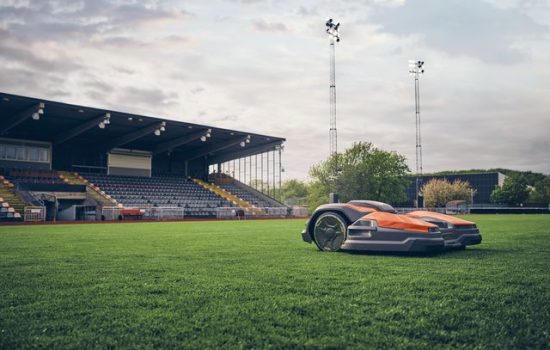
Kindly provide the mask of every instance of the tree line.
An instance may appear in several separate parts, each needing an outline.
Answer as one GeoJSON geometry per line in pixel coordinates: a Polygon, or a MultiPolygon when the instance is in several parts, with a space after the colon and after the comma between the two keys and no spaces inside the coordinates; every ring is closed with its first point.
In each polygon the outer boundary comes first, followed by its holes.
{"type": "MultiPolygon", "coordinates": [[[[413,178],[404,156],[392,151],[388,151],[377,148],[368,142],[358,142],[341,154],[334,155],[319,164],[312,166],[309,172],[311,180],[307,182],[294,179],[285,181],[277,195],[278,199],[288,205],[306,206],[313,211],[317,206],[328,202],[329,193],[334,192],[338,193],[342,202],[354,199],[367,199],[396,204],[407,202],[406,189],[413,178]]],[[[491,198],[494,203],[516,206],[525,203],[550,203],[550,176],[538,173],[517,171],[506,169],[493,169],[489,170],[472,170],[463,172],[455,171],[436,173],[432,175],[474,173],[498,171],[507,175],[502,186],[494,189],[491,198]]],[[[457,180],[451,183],[445,179],[432,179],[422,186],[425,207],[440,207],[453,200],[462,200],[469,204],[476,192],[468,182],[457,180]]]]}

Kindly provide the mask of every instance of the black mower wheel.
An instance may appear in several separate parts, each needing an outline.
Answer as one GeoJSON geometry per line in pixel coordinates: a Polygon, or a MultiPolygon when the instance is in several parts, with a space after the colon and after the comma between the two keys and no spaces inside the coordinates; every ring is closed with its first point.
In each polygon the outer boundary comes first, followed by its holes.
{"type": "Polygon", "coordinates": [[[347,237],[347,224],[345,219],[339,214],[335,212],[326,212],[318,216],[313,227],[313,238],[319,250],[323,251],[332,252],[340,250],[341,247],[347,237]]]}

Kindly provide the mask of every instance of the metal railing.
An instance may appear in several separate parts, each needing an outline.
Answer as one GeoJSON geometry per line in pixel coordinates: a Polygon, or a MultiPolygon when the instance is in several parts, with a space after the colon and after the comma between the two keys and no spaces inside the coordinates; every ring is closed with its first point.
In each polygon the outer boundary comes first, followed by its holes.
{"type": "Polygon", "coordinates": [[[399,207],[394,209],[400,214],[405,214],[410,212],[422,210],[427,211],[431,211],[445,214],[447,210],[446,208],[423,208],[405,207],[399,207]]]}
{"type": "Polygon", "coordinates": [[[42,206],[26,206],[24,209],[24,221],[27,222],[38,222],[45,221],[46,217],[46,207],[42,206]]]}
{"type": "Polygon", "coordinates": [[[308,208],[300,206],[293,206],[292,208],[291,215],[294,217],[308,217],[309,215],[309,213],[308,208]]]}
{"type": "Polygon", "coordinates": [[[18,183],[14,189],[14,192],[25,202],[31,206],[44,206],[44,202],[40,199],[36,197],[23,186],[19,185],[18,183]]]}
{"type": "Polygon", "coordinates": [[[124,209],[138,209],[143,213],[138,217],[142,219],[153,220],[174,220],[181,219],[185,218],[185,208],[179,207],[149,207],[131,208],[109,207],[103,207],[101,215],[102,215],[101,219],[106,221],[121,220],[125,218],[124,209]]]}
{"type": "Polygon", "coordinates": [[[235,207],[219,207],[217,208],[216,209],[216,218],[221,219],[234,218],[239,217],[238,214],[239,210],[241,210],[244,217],[245,213],[241,208],[235,207]]]}
{"type": "Polygon", "coordinates": [[[511,207],[495,205],[479,205],[473,206],[467,205],[469,206],[453,207],[423,208],[411,208],[407,207],[399,208],[395,208],[399,214],[404,214],[419,210],[431,211],[440,213],[453,215],[458,214],[515,214],[513,213],[522,214],[550,214],[550,207],[511,207]]]}
{"type": "Polygon", "coordinates": [[[261,207],[262,214],[256,214],[238,207],[197,208],[167,207],[141,207],[131,208],[109,207],[102,207],[101,220],[107,221],[122,220],[126,218],[124,214],[124,209],[139,209],[143,215],[136,215],[128,216],[136,219],[159,220],[174,220],[183,219],[187,217],[213,217],[221,219],[236,218],[269,217],[284,217],[293,216],[304,217],[308,215],[307,208],[299,207],[292,208],[284,207],[261,207]],[[209,213],[207,215],[197,215],[197,212],[209,213]]]}
{"type": "Polygon", "coordinates": [[[179,207],[152,207],[145,209],[144,218],[151,219],[161,220],[178,219],[183,219],[185,216],[185,208],[179,207]]]}
{"type": "Polygon", "coordinates": [[[270,217],[287,217],[292,214],[291,210],[286,207],[256,207],[262,211],[262,214],[255,214],[240,208],[236,207],[219,207],[215,208],[216,214],[216,218],[228,219],[229,218],[270,217]]]}

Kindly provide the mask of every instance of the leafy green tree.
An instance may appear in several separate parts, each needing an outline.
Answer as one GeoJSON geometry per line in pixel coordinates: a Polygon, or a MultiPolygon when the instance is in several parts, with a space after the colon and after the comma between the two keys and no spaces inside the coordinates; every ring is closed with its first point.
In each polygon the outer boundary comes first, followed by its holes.
{"type": "Polygon", "coordinates": [[[530,190],[529,192],[528,184],[527,180],[525,176],[521,174],[515,174],[506,177],[504,181],[503,186],[494,190],[491,195],[491,200],[495,203],[513,205],[519,205],[523,203],[528,199],[530,190]]]}
{"type": "Polygon", "coordinates": [[[308,209],[311,214],[319,205],[328,203],[328,196],[327,187],[318,181],[313,181],[310,185],[308,189],[308,209]]]}
{"type": "Polygon", "coordinates": [[[369,199],[392,203],[406,201],[405,190],[409,183],[408,174],[410,170],[406,164],[403,156],[396,153],[375,148],[370,142],[358,142],[343,153],[336,156],[332,156],[324,162],[311,168],[310,175],[313,179],[312,188],[310,195],[310,205],[327,202],[329,193],[335,191],[340,195],[341,201],[347,201],[353,199],[369,199]]]}
{"type": "Polygon", "coordinates": [[[535,183],[534,189],[531,192],[529,196],[529,202],[534,203],[550,203],[550,176],[546,176],[545,178],[535,183]]]}
{"type": "Polygon", "coordinates": [[[307,201],[309,186],[304,182],[295,179],[291,179],[284,182],[281,187],[281,196],[280,200],[289,205],[304,205],[307,201]]]}

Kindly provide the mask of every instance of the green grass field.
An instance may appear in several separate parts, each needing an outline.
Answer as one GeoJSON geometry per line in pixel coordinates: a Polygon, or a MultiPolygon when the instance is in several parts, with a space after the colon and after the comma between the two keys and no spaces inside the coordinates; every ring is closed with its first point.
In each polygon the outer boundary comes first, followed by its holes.
{"type": "Polygon", "coordinates": [[[315,247],[302,242],[299,234],[305,220],[68,225],[19,226],[0,227],[0,348],[133,348],[294,348],[330,349],[349,348],[488,348],[499,349],[548,348],[550,344],[550,216],[504,215],[469,217],[478,222],[484,238],[483,244],[468,249],[429,257],[317,252],[315,247]]]}

